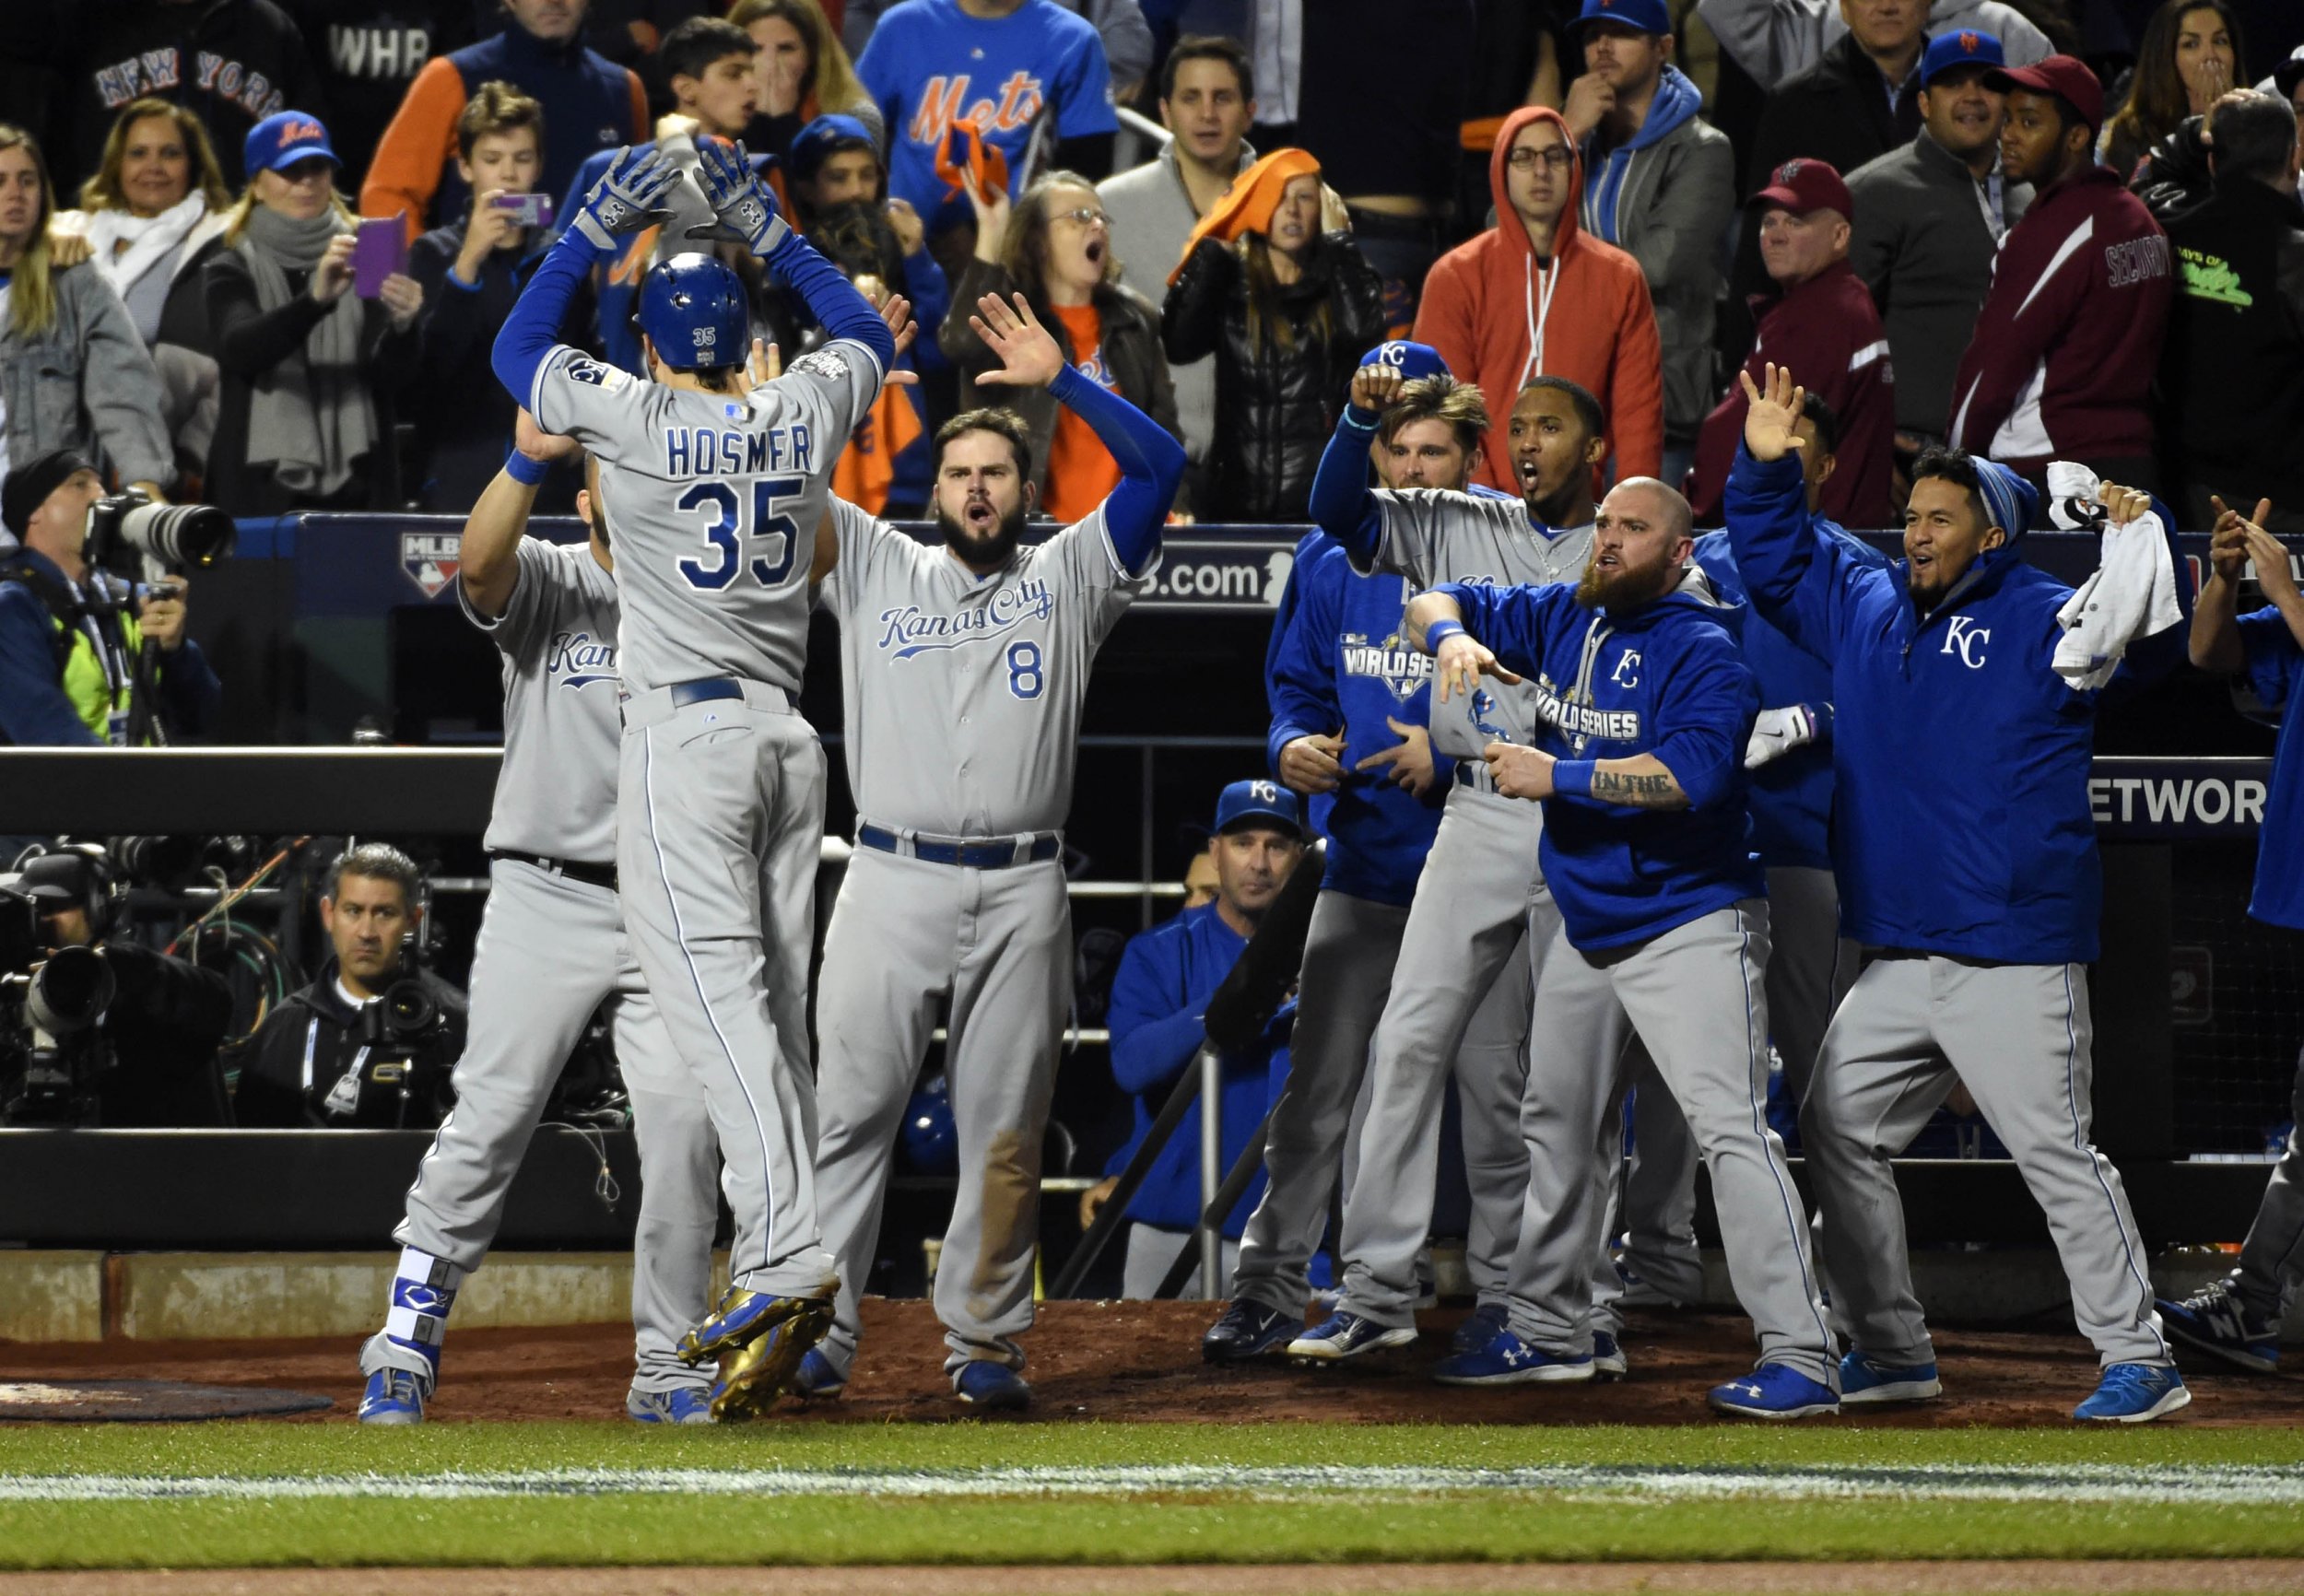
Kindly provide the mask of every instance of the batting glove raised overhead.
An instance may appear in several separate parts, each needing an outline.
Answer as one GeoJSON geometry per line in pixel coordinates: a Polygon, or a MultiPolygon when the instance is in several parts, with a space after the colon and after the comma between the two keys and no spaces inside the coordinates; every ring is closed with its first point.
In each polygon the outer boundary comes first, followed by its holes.
{"type": "Polygon", "coordinates": [[[1796,705],[1759,710],[1743,760],[1746,769],[1757,769],[1796,748],[1815,741],[1822,728],[1830,724],[1830,706],[1796,705]]]}
{"type": "Polygon", "coordinates": [[[790,229],[778,213],[773,195],[754,172],[743,143],[730,145],[713,138],[698,138],[697,181],[706,200],[723,227],[746,243],[755,255],[767,256],[790,235],[790,229]]]}
{"type": "Polygon", "coordinates": [[[659,149],[639,154],[629,146],[621,148],[607,169],[584,197],[569,227],[599,251],[613,251],[617,237],[662,223],[671,214],[657,205],[679,177],[679,170],[659,149]]]}

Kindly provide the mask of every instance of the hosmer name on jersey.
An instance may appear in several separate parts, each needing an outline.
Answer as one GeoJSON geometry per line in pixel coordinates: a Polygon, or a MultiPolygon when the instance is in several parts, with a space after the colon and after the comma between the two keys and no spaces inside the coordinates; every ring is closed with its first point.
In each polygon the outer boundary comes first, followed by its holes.
{"type": "Polygon", "coordinates": [[[914,604],[883,610],[878,617],[883,629],[877,647],[901,660],[923,652],[954,648],[1001,635],[1029,619],[1045,619],[1053,612],[1054,601],[1046,581],[1029,578],[994,592],[980,605],[974,605],[952,615],[934,615],[914,604]]]}
{"type": "Polygon", "coordinates": [[[1343,669],[1347,675],[1382,680],[1398,699],[1405,701],[1429,682],[1436,663],[1431,657],[1406,647],[1396,633],[1372,644],[1364,634],[1345,633],[1339,642],[1343,669]]]}
{"type": "Polygon", "coordinates": [[[664,431],[664,475],[669,477],[779,474],[814,475],[813,441],[808,426],[797,423],[753,431],[723,430],[707,427],[671,427],[664,431]]]}

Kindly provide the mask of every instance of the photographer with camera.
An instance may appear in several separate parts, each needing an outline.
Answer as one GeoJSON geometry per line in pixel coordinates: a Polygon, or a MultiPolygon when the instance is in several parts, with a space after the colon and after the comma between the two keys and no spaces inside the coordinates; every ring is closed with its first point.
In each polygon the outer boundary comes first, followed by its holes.
{"type": "MultiPolygon", "coordinates": [[[[12,1057],[5,1067],[10,1080],[0,1119],[8,1122],[94,1124],[108,1128],[225,1128],[231,1124],[217,1053],[232,1018],[232,994],[223,976],[127,940],[108,940],[118,928],[125,894],[118,869],[102,849],[93,844],[65,845],[20,863],[14,888],[34,901],[46,956],[30,972],[24,1059],[29,1067],[19,1074],[12,1057]]],[[[16,1053],[17,1037],[0,1029],[0,1055],[16,1053]]]]}
{"type": "Polygon", "coordinates": [[[0,519],[23,546],[0,558],[0,745],[148,746],[200,731],[221,699],[219,682],[185,630],[185,567],[210,564],[231,547],[231,522],[210,507],[156,507],[134,494],[108,498],[90,461],[73,451],[60,451],[18,464],[0,485],[0,519]],[[145,581],[128,581],[103,568],[110,558],[131,549],[145,556],[145,581]]]}
{"type": "Polygon", "coordinates": [[[317,978],[272,1012],[253,1035],[229,1051],[225,1064],[240,1072],[233,1103],[242,1128],[436,1128],[448,1107],[450,1070],[463,1051],[465,1031],[465,995],[419,964],[414,955],[422,877],[412,859],[389,844],[370,842],[348,849],[330,867],[320,914],[335,952],[317,978]]]}

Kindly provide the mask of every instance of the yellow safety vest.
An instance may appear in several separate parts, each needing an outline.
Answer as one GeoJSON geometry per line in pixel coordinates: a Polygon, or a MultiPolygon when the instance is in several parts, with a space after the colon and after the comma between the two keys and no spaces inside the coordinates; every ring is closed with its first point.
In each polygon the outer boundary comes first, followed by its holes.
{"type": "MultiPolygon", "coordinates": [[[[76,600],[70,612],[59,613],[59,604],[71,597],[67,590],[25,567],[6,573],[27,583],[47,609],[54,630],[62,688],[76,718],[100,740],[117,746],[124,742],[130,710],[135,667],[143,644],[140,627],[126,599],[117,615],[118,632],[112,647],[100,650],[94,637],[103,623],[81,611],[76,600]]],[[[151,745],[158,741],[148,731],[144,741],[151,745]]],[[[92,572],[90,581],[105,580],[92,572]]]]}

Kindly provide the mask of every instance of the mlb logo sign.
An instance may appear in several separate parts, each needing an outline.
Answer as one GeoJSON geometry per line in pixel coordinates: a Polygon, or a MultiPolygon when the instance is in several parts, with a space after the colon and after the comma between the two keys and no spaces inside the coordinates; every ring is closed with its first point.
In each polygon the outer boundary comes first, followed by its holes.
{"type": "Polygon", "coordinates": [[[453,533],[410,532],[401,534],[401,566],[429,601],[435,598],[455,579],[459,567],[459,536],[453,533]]]}

